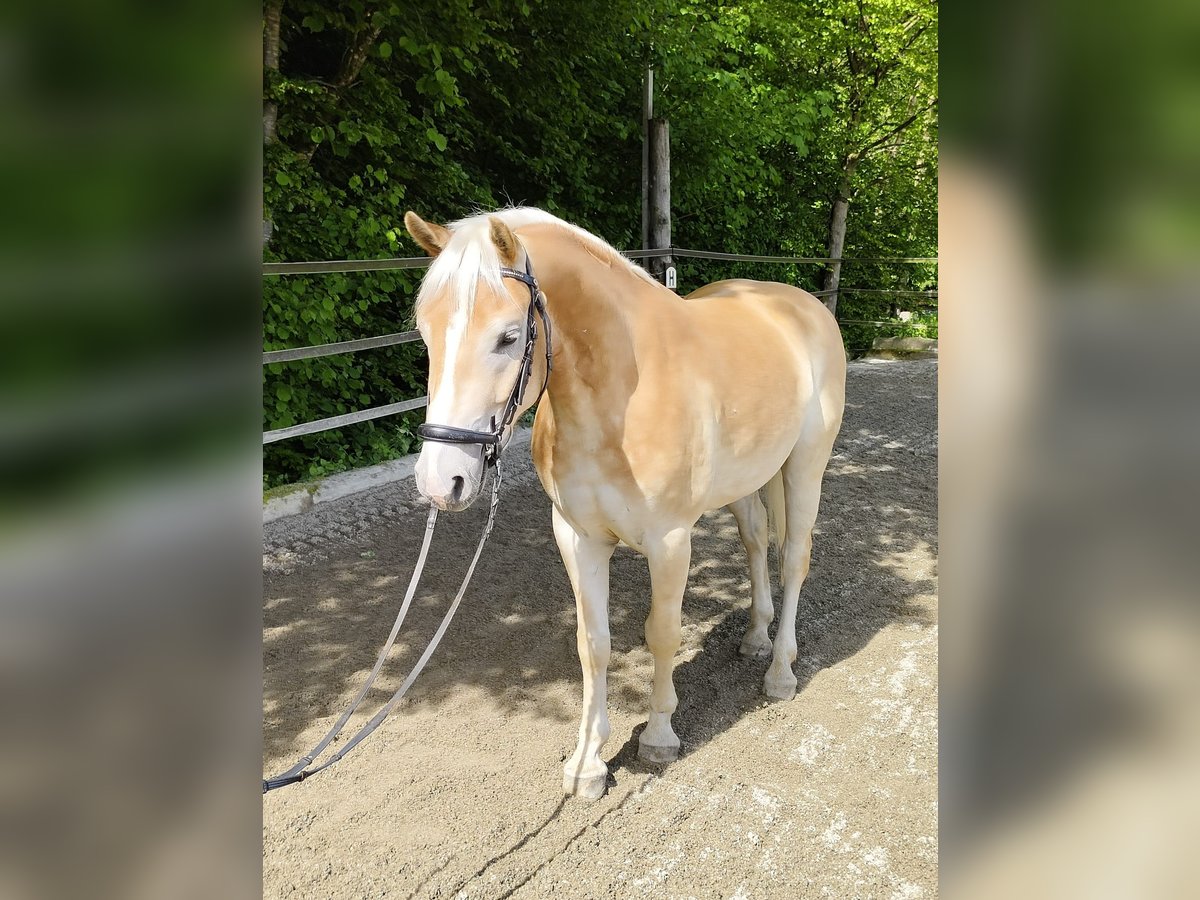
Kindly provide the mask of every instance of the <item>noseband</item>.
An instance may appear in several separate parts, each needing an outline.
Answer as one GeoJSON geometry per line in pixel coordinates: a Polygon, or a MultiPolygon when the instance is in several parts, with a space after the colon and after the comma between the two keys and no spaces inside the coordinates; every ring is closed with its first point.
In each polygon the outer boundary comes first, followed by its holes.
{"type": "Polygon", "coordinates": [[[551,329],[545,306],[545,298],[532,271],[531,264],[527,254],[524,272],[506,267],[499,268],[502,277],[512,278],[525,284],[530,292],[526,326],[526,343],[516,382],[509,396],[499,423],[494,418],[492,431],[479,431],[423,422],[416,431],[424,440],[455,444],[478,444],[483,446],[485,463],[489,466],[494,465],[499,458],[503,433],[512,422],[523,401],[526,388],[531,375],[537,332],[535,313],[541,318],[545,330],[546,348],[546,373],[535,403],[546,390],[552,367],[552,350],[551,329]]]}

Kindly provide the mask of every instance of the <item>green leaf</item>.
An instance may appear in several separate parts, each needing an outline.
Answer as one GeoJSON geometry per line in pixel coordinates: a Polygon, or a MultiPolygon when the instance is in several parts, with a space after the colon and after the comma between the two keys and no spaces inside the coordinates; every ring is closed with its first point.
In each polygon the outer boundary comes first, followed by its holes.
{"type": "Polygon", "coordinates": [[[291,399],[293,395],[292,388],[286,384],[279,384],[276,389],[275,394],[277,398],[285,403],[291,399]]]}
{"type": "MultiPolygon", "coordinates": [[[[630,218],[629,165],[640,152],[641,60],[656,65],[656,105],[669,121],[680,161],[673,173],[672,195],[678,244],[706,249],[821,257],[827,244],[830,204],[846,154],[876,139],[914,107],[933,104],[937,95],[937,5],[926,0],[892,0],[870,4],[865,25],[849,0],[805,6],[803,16],[778,2],[603,5],[585,0],[557,0],[551,16],[534,2],[354,3],[287,6],[284,73],[267,79],[265,97],[279,102],[278,141],[264,148],[272,259],[321,260],[416,254],[397,218],[408,207],[448,218],[504,203],[509,190],[623,247],[637,244],[636,212],[630,218]],[[378,65],[367,67],[351,88],[334,93],[328,85],[343,55],[378,23],[386,28],[371,49],[378,65]],[[856,73],[843,63],[849,52],[861,62],[856,73]],[[535,15],[536,29],[513,32],[535,15]]],[[[898,147],[866,156],[852,179],[846,257],[928,256],[936,253],[937,191],[936,111],[907,129],[898,147]]],[[[420,271],[263,279],[263,344],[276,349],[409,329],[420,271]]],[[[424,392],[427,357],[419,342],[354,356],[301,361],[264,368],[264,426],[311,420],[344,411],[361,393],[382,404],[424,392]],[[285,402],[275,395],[286,375],[291,393],[285,402]]],[[[358,426],[264,447],[264,476],[276,484],[380,462],[408,449],[420,412],[373,426],[358,426]]],[[[682,290],[735,276],[776,280],[813,290],[820,286],[820,268],[681,259],[677,269],[682,290]]],[[[937,267],[859,264],[844,283],[876,288],[925,289],[937,287],[937,267]]],[[[846,292],[840,300],[845,319],[893,319],[891,299],[846,292]]],[[[869,345],[873,329],[843,322],[847,347],[869,345]]],[[[908,332],[936,335],[936,312],[928,324],[908,321],[908,332]]]]}

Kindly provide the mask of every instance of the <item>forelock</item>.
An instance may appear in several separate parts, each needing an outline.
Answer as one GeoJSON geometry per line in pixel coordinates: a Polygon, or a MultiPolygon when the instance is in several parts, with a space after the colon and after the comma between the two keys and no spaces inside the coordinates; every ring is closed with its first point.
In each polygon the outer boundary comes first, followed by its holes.
{"type": "Polygon", "coordinates": [[[429,267],[417,296],[416,308],[447,290],[454,309],[464,309],[470,317],[473,311],[478,286],[481,281],[488,287],[499,294],[503,294],[505,290],[500,270],[501,264],[497,250],[491,239],[486,216],[474,216],[448,225],[453,237],[429,267]]]}

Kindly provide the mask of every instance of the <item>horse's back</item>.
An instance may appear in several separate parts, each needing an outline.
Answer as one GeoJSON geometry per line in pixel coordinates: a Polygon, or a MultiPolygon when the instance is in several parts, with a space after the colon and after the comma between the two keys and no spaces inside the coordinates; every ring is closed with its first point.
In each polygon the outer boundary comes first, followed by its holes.
{"type": "Polygon", "coordinates": [[[750,323],[763,329],[772,330],[791,339],[809,366],[822,375],[844,383],[845,355],[839,328],[835,319],[822,302],[807,292],[790,285],[745,279],[730,279],[709,284],[689,294],[684,298],[705,332],[717,336],[724,334],[731,322],[750,323]]]}
{"type": "Polygon", "coordinates": [[[801,289],[788,284],[747,279],[728,279],[705,285],[682,298],[690,304],[711,304],[719,308],[737,308],[744,312],[755,314],[762,312],[792,316],[827,334],[831,328],[836,333],[836,322],[823,303],[811,294],[801,289]]]}
{"type": "Polygon", "coordinates": [[[810,294],[786,284],[745,280],[728,280],[709,285],[684,297],[686,345],[693,363],[688,367],[687,392],[695,398],[696,416],[712,425],[714,472],[713,506],[725,504],[760,486],[774,473],[797,445],[808,447],[824,461],[840,424],[844,402],[846,359],[837,322],[824,305],[810,294]],[[722,485],[729,488],[727,495],[719,495],[722,485]]]}

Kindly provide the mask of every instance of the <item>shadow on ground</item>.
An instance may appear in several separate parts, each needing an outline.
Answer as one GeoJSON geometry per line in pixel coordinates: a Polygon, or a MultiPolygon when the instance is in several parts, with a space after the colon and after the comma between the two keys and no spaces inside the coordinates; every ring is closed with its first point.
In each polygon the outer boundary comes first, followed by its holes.
{"type": "MultiPolygon", "coordinates": [[[[826,477],[811,573],[801,594],[798,619],[800,692],[815,673],[854,654],[888,623],[922,620],[914,598],[936,592],[932,580],[911,581],[902,562],[908,554],[936,555],[936,456],[912,434],[913,417],[901,415],[886,423],[862,422],[866,405],[851,394],[839,444],[826,477]]],[[[410,704],[439,705],[464,688],[480,692],[503,714],[530,710],[557,723],[576,720],[579,679],[573,599],[551,532],[549,503],[537,483],[526,477],[505,490],[495,530],[461,610],[424,674],[395,714],[401,718],[410,704]]],[[[286,575],[270,574],[264,578],[265,756],[274,768],[316,737],[300,733],[327,725],[358,688],[389,631],[423,534],[423,516],[415,514],[379,525],[363,536],[337,540],[325,559],[286,575]]],[[[694,532],[693,568],[684,605],[684,641],[675,677],[680,704],[673,720],[685,752],[705,744],[763,701],[761,682],[769,661],[743,659],[736,651],[748,621],[749,582],[746,559],[731,515],[716,512],[703,518],[694,532]]],[[[424,580],[386,673],[362,707],[373,710],[389,696],[422,651],[454,593],[484,521],[484,503],[463,514],[442,517],[424,580]]],[[[612,562],[610,703],[643,715],[649,691],[648,656],[641,631],[649,603],[649,578],[644,559],[621,547],[612,562]]],[[[934,426],[928,396],[911,400],[922,439],[934,426]]],[[[636,767],[636,733],[614,753],[612,768],[636,767]]]]}

